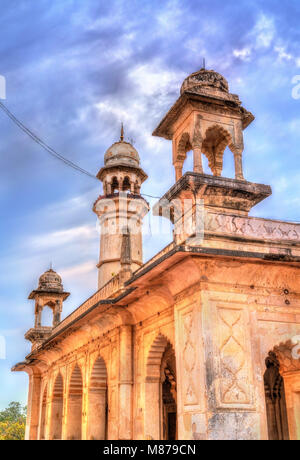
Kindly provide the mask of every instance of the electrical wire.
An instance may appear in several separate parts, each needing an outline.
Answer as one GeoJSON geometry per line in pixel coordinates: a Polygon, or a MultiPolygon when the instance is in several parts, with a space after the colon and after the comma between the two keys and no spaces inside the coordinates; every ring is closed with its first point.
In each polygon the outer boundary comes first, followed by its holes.
{"type": "MultiPolygon", "coordinates": [[[[23,124],[20,120],[18,120],[6,106],[0,101],[0,107],[15,124],[35,142],[39,145],[51,155],[77,171],[82,173],[92,178],[97,180],[96,176],[65,157],[48,145],[23,124]]],[[[156,199],[160,199],[161,197],[150,195],[144,193],[140,195],[156,199]]],[[[284,222],[295,223],[300,223],[296,221],[286,220],[284,222]]],[[[278,220],[277,218],[273,220],[278,220]]]]}
{"type": "Polygon", "coordinates": [[[11,113],[9,109],[0,101],[0,107],[15,124],[24,132],[35,142],[48,152],[49,154],[63,162],[67,165],[80,172],[94,179],[97,179],[96,176],[82,168],[56,151],[36,135],[11,113]]]}
{"type": "MultiPolygon", "coordinates": [[[[70,160],[65,157],[59,153],[47,144],[22,123],[18,118],[14,116],[12,112],[0,101],[0,107],[15,124],[35,142],[39,145],[51,155],[65,164],[71,167],[77,171],[82,173],[92,178],[97,180],[97,177],[91,173],[70,160]]],[[[152,198],[159,199],[160,197],[150,195],[146,194],[141,194],[142,196],[146,196],[152,198]]]]}

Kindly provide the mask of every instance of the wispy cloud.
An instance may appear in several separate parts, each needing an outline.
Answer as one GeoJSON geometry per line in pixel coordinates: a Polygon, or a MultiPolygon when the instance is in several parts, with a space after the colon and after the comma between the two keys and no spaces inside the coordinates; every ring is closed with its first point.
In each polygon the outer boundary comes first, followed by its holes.
{"type": "MultiPolygon", "coordinates": [[[[0,74],[7,78],[7,105],[24,123],[58,151],[95,175],[102,165],[104,152],[119,136],[120,121],[124,121],[127,138],[133,139],[149,178],[142,187],[144,192],[154,196],[162,195],[174,182],[171,142],[151,136],[152,131],[179,95],[180,85],[186,75],[200,68],[204,56],[208,67],[223,73],[229,82],[232,92],[239,93],[244,105],[255,114],[256,120],[245,132],[244,166],[246,179],[272,184],[273,196],[255,208],[252,214],[299,221],[299,153],[299,102],[291,97],[291,78],[300,72],[299,31],[300,3],[295,1],[287,5],[277,0],[251,2],[247,0],[235,1],[153,0],[146,2],[115,0],[104,2],[68,0],[28,0],[24,2],[1,2],[0,39],[1,65],[0,74]]],[[[50,261],[63,276],[64,286],[72,293],[64,308],[64,314],[68,313],[97,288],[97,262],[99,251],[99,236],[96,230],[96,217],[90,208],[102,189],[100,183],[76,172],[51,157],[34,143],[0,112],[0,166],[1,170],[0,201],[2,210],[0,232],[0,291],[1,327],[6,330],[28,329],[33,323],[32,305],[25,297],[36,286],[39,274],[48,268],[50,261]]],[[[145,241],[144,255],[147,259],[168,242],[165,237],[153,236],[148,232],[145,241]]],[[[8,366],[0,369],[4,395],[2,405],[18,391],[8,373],[8,366]]],[[[17,361],[23,358],[25,345],[22,337],[10,344],[11,359],[17,361]]],[[[230,173],[232,159],[226,151],[225,168],[230,173]]]]}

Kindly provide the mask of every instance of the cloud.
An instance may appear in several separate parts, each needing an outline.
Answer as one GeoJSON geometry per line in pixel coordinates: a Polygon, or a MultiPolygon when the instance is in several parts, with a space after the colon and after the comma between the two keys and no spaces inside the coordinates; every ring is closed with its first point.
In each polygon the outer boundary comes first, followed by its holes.
{"type": "MultiPolygon", "coordinates": [[[[1,37],[0,47],[1,65],[0,74],[6,77],[7,89],[6,104],[24,123],[55,149],[95,175],[102,165],[104,152],[119,136],[120,121],[124,120],[127,138],[133,138],[149,178],[143,185],[142,192],[159,197],[174,183],[171,142],[151,136],[152,131],[178,97],[182,80],[190,73],[200,68],[204,56],[208,68],[214,68],[228,79],[231,91],[239,94],[245,107],[255,114],[256,120],[245,132],[244,166],[246,179],[272,184],[273,196],[253,209],[252,214],[284,219],[297,220],[299,205],[296,196],[299,190],[298,120],[299,102],[291,97],[291,78],[299,72],[299,2],[290,2],[288,7],[277,0],[251,2],[247,0],[171,1],[152,0],[148,2],[117,0],[106,2],[67,0],[28,0],[24,2],[2,2],[0,19],[1,37]]],[[[72,294],[64,307],[64,315],[71,311],[97,288],[97,274],[96,265],[99,253],[99,236],[96,230],[96,217],[90,208],[101,191],[100,183],[71,169],[53,158],[30,139],[0,112],[0,166],[1,170],[0,199],[2,211],[0,233],[0,303],[2,328],[16,330],[31,327],[33,319],[32,306],[25,296],[37,285],[39,275],[47,269],[51,260],[63,279],[66,288],[72,294]]],[[[149,258],[170,241],[169,235],[152,235],[147,232],[144,249],[145,259],[149,258]]],[[[18,393],[17,385],[13,386],[7,368],[3,368],[3,401],[18,393]]],[[[18,361],[24,358],[24,342],[21,336],[11,347],[12,360],[18,361]]]]}
{"type": "Polygon", "coordinates": [[[93,239],[97,236],[96,227],[86,225],[84,226],[76,227],[59,231],[49,233],[42,235],[38,235],[34,237],[30,237],[28,242],[29,246],[31,246],[33,250],[38,250],[40,251],[46,248],[56,247],[67,245],[75,242],[79,240],[82,241],[83,239],[87,242],[89,239],[93,239]]]}
{"type": "Polygon", "coordinates": [[[270,16],[264,15],[266,14],[261,14],[258,19],[255,25],[253,33],[256,39],[256,48],[268,48],[271,44],[274,39],[276,33],[276,29],[274,23],[274,19],[270,16]]]}

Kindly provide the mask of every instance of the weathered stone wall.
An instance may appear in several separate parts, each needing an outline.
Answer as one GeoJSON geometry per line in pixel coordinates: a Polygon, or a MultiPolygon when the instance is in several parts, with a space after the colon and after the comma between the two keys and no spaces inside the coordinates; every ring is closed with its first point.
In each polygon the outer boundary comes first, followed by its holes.
{"type": "MultiPolygon", "coordinates": [[[[176,361],[178,439],[267,439],[267,433],[263,376],[265,369],[264,361],[269,351],[300,333],[300,271],[296,267],[279,262],[240,260],[229,258],[186,256],[145,283],[140,283],[135,299],[122,307],[113,307],[93,317],[51,349],[43,351],[45,365],[42,372],[40,387],[37,379],[32,383],[29,425],[28,438],[42,437],[42,426],[47,439],[57,437],[53,414],[62,412],[62,438],[81,437],[85,439],[104,437],[111,439],[161,439],[163,435],[161,400],[161,381],[160,368],[162,356],[168,345],[175,351],[176,361]],[[60,372],[63,383],[63,405],[60,409],[54,385],[60,372]],[[81,433],[75,422],[71,406],[82,403],[81,433]],[[71,383],[75,365],[80,369],[82,385],[79,378],[71,383]],[[46,410],[43,409],[43,396],[46,387],[46,410]],[[71,384],[74,395],[70,398],[71,384]]],[[[291,439],[299,437],[299,402],[300,368],[282,368],[285,381],[291,439]]]]}

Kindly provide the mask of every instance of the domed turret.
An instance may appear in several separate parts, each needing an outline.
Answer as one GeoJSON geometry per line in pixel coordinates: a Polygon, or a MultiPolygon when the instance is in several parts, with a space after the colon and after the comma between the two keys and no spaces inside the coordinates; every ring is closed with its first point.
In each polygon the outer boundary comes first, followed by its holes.
{"type": "Polygon", "coordinates": [[[116,164],[122,164],[132,166],[139,166],[140,160],[138,153],[134,147],[129,143],[124,141],[120,141],[113,144],[106,152],[104,156],[104,162],[105,166],[110,166],[116,164]]]}
{"type": "Polygon", "coordinates": [[[147,176],[140,166],[140,158],[138,153],[131,143],[124,141],[124,130],[122,124],[121,131],[120,140],[111,145],[106,151],[104,157],[104,165],[97,174],[97,178],[103,182],[104,195],[109,195],[115,192],[129,191],[134,194],[139,194],[140,188],[143,181],[146,180],[147,176]]]}
{"type": "Polygon", "coordinates": [[[70,294],[64,291],[61,277],[51,268],[43,273],[39,278],[38,288],[34,290],[30,293],[28,298],[35,301],[35,321],[34,328],[32,328],[25,334],[25,338],[32,342],[33,346],[33,350],[36,347],[51,335],[52,329],[56,327],[60,322],[63,305],[63,301],[68,298],[70,294]],[[52,310],[53,316],[52,326],[42,326],[42,311],[47,306],[52,310]]]}
{"type": "Polygon", "coordinates": [[[59,292],[59,293],[63,292],[63,288],[62,281],[61,277],[52,269],[49,269],[44,273],[40,276],[39,281],[38,289],[39,291],[52,292],[59,292]]]}
{"type": "Polygon", "coordinates": [[[184,80],[182,84],[180,93],[182,94],[187,91],[195,93],[200,93],[204,90],[206,92],[211,92],[220,91],[228,93],[229,92],[229,88],[227,80],[220,74],[212,70],[207,70],[203,68],[198,71],[191,74],[184,80]]]}

